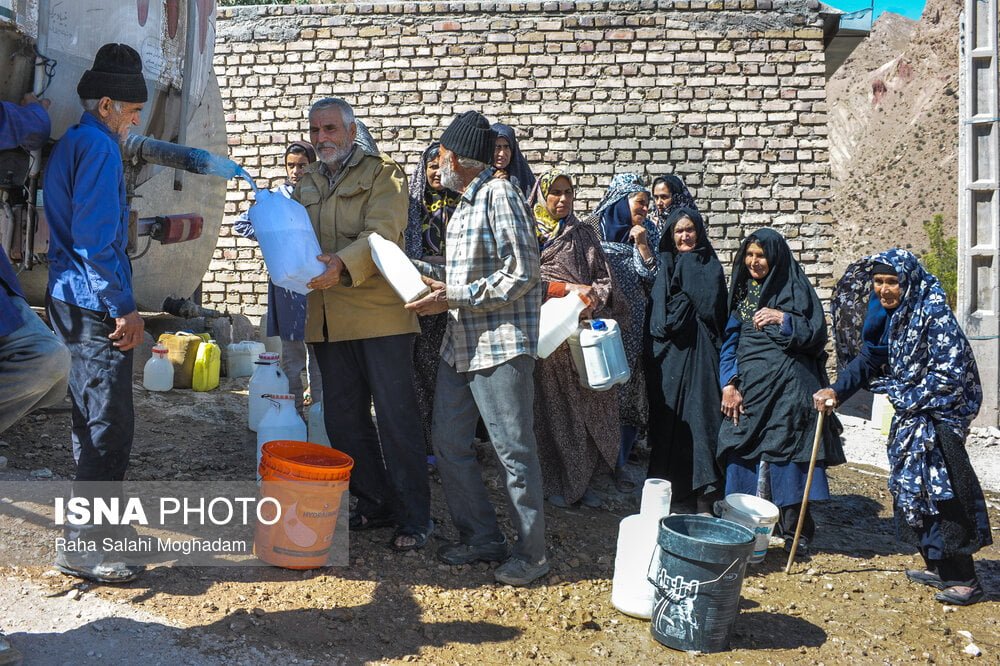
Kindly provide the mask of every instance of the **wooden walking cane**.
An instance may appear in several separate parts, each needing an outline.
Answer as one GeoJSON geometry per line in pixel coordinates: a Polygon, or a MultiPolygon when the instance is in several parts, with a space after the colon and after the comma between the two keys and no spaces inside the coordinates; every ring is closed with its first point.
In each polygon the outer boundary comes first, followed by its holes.
{"type": "MultiPolygon", "coordinates": [[[[804,492],[794,537],[785,570],[786,575],[791,572],[805,518],[818,451],[822,436],[826,412],[824,409],[819,411],[814,439],[804,492]]],[[[834,407],[834,400],[828,399],[825,403],[825,407],[834,407]]]]}

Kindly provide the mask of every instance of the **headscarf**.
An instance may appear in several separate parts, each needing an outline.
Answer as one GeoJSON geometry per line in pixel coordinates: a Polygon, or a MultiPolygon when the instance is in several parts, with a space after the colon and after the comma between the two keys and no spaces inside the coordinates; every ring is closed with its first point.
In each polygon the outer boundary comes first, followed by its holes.
{"type": "Polygon", "coordinates": [[[427,183],[426,172],[427,164],[439,156],[440,143],[435,141],[423,152],[409,181],[408,229],[419,230],[418,233],[407,234],[407,253],[412,259],[427,255],[443,257],[447,223],[460,201],[460,194],[447,189],[435,190],[427,183]]]}
{"type": "Polygon", "coordinates": [[[567,179],[573,187],[572,179],[568,172],[557,166],[545,173],[538,179],[529,201],[532,206],[535,222],[535,232],[542,250],[553,240],[558,237],[565,225],[574,223],[576,219],[572,212],[566,217],[558,220],[553,217],[546,206],[546,201],[550,187],[560,177],[567,179]]]}
{"type": "Polygon", "coordinates": [[[286,148],[284,155],[285,156],[289,155],[294,148],[301,148],[304,152],[308,163],[312,163],[316,161],[317,158],[315,150],[311,143],[300,140],[291,142],[286,148]]]}
{"type": "Polygon", "coordinates": [[[982,388],[975,359],[970,345],[947,302],[945,293],[938,279],[923,268],[915,255],[905,250],[893,249],[863,259],[851,265],[836,286],[832,306],[838,361],[842,368],[858,354],[864,339],[864,325],[860,317],[867,315],[873,292],[872,268],[876,262],[894,267],[900,283],[901,298],[899,306],[887,314],[889,372],[870,381],[872,392],[886,394],[895,411],[889,437],[888,455],[891,467],[889,487],[904,518],[912,526],[920,526],[924,516],[938,514],[937,502],[955,497],[942,452],[936,445],[936,426],[942,423],[963,434],[978,413],[982,400],[982,388]]]}
{"type": "MultiPolygon", "coordinates": [[[[803,325],[790,336],[775,335],[772,340],[784,349],[794,345],[797,353],[821,354],[827,339],[827,328],[822,306],[811,283],[800,265],[793,257],[787,242],[779,232],[769,228],[763,228],[756,231],[744,240],[735,258],[732,274],[728,308],[730,313],[738,313],[742,321],[748,321],[747,312],[752,317],[753,312],[765,307],[800,316],[803,325]],[[764,280],[758,284],[750,275],[744,261],[750,243],[760,244],[768,263],[769,271],[764,280]]],[[[764,327],[766,332],[775,327],[764,327]]]]}
{"type": "Polygon", "coordinates": [[[704,321],[717,321],[720,334],[726,319],[726,288],[721,264],[709,239],[703,218],[695,208],[679,207],[674,210],[664,226],[659,245],[660,259],[660,271],[669,288],[684,291],[704,321]],[[674,226],[685,217],[694,223],[697,236],[696,247],[689,252],[678,253],[673,237],[674,226]]]}
{"type": "Polygon", "coordinates": [[[355,122],[357,130],[356,137],[354,143],[362,149],[366,153],[370,155],[378,156],[380,153],[378,146],[365,123],[356,118],[355,122]]]}
{"type": "Polygon", "coordinates": [[[671,202],[665,211],[661,211],[651,202],[651,214],[657,226],[661,231],[671,214],[678,208],[690,208],[698,210],[692,195],[683,181],[679,176],[669,174],[655,178],[650,188],[651,196],[658,184],[665,183],[670,191],[672,196],[671,202]]]}
{"type": "Polygon", "coordinates": [[[511,159],[505,170],[512,182],[516,183],[526,200],[529,197],[535,186],[536,179],[531,170],[519,147],[514,131],[512,126],[496,123],[490,127],[496,132],[498,137],[506,138],[511,148],[511,159]]]}
{"type": "Polygon", "coordinates": [[[632,223],[628,199],[631,195],[640,192],[648,192],[643,185],[639,176],[634,173],[623,173],[614,176],[603,198],[596,209],[586,220],[589,224],[595,224],[599,221],[602,240],[613,242],[627,242],[632,223]],[[612,210],[617,206],[617,211],[612,210]]]}

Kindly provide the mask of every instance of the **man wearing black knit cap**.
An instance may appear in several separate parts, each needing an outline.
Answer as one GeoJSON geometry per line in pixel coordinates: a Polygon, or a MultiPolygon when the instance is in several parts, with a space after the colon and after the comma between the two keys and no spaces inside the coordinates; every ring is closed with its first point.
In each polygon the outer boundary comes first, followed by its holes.
{"type": "MultiPolygon", "coordinates": [[[[71,352],[69,386],[72,405],[72,442],[76,465],[74,494],[88,482],[122,482],[128,465],[134,430],[132,387],[133,349],[142,342],[144,325],[133,298],[131,266],[126,251],[129,215],[120,147],[132,125],[137,125],[148,94],[141,59],[134,49],[124,44],[106,44],[99,49],[92,67],[84,73],[76,88],[84,110],[80,123],[69,128],[53,149],[44,175],[45,211],[50,228],[49,279],[46,303],[51,326],[71,352]]],[[[67,541],[95,543],[98,550],[81,553],[68,548],[57,553],[56,568],[68,574],[108,583],[127,582],[135,577],[137,569],[107,558],[100,548],[107,533],[90,525],[66,530],[67,541]]]]}
{"type": "Polygon", "coordinates": [[[440,170],[443,187],[462,193],[462,198],[447,226],[445,267],[420,264],[432,293],[407,307],[424,316],[449,311],[435,390],[432,439],[450,513],[459,533],[459,543],[442,546],[437,555],[445,563],[457,565],[478,561],[505,561],[494,573],[496,580],[511,585],[526,585],[547,573],[541,476],[533,427],[533,370],[537,349],[542,292],[538,245],[531,216],[518,190],[507,179],[493,179],[492,161],[496,134],[482,114],[472,111],[458,115],[441,136],[440,170]],[[477,417],[481,414],[504,470],[512,520],[518,537],[512,557],[479,471],[473,444],[477,417]]]}

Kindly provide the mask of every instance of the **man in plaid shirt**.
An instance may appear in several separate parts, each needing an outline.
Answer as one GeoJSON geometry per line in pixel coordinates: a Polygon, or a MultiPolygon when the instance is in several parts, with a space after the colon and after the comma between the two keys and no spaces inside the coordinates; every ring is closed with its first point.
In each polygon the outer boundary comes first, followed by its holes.
{"type": "Polygon", "coordinates": [[[421,265],[432,293],[407,306],[421,315],[449,312],[435,391],[432,437],[450,513],[459,533],[460,542],[440,547],[438,558],[455,566],[476,561],[506,561],[494,572],[498,582],[525,586],[550,571],[545,552],[542,482],[533,427],[534,368],[542,297],[538,244],[529,210],[519,192],[508,180],[493,178],[492,159],[496,134],[482,115],[471,110],[456,117],[442,135],[440,155],[442,185],[463,195],[446,229],[444,276],[440,266],[421,265]],[[481,413],[504,471],[513,524],[519,536],[512,557],[484,485],[473,445],[477,419],[481,413]]]}

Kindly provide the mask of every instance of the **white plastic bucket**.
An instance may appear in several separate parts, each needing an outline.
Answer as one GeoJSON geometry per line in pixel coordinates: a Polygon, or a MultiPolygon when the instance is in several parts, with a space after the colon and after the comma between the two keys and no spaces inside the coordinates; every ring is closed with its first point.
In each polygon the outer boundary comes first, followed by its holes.
{"type": "Polygon", "coordinates": [[[777,506],[767,500],[751,495],[738,493],[734,493],[726,496],[722,506],[721,518],[739,524],[748,528],[755,534],[755,541],[753,550],[748,558],[748,563],[758,563],[763,561],[767,551],[770,537],[779,518],[779,510],[777,506]]]}

